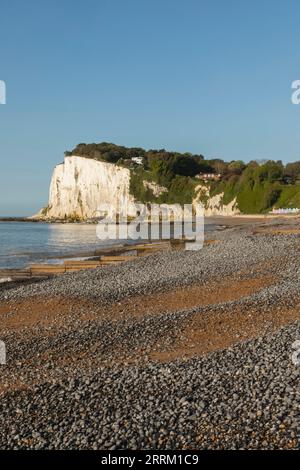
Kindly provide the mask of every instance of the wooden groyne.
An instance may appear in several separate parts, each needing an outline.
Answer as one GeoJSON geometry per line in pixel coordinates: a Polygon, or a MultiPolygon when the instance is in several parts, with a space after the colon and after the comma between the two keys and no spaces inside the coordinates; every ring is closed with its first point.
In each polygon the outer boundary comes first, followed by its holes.
{"type": "Polygon", "coordinates": [[[171,245],[169,241],[164,241],[157,243],[150,243],[134,245],[129,245],[117,248],[113,247],[107,249],[103,249],[101,254],[98,256],[83,260],[66,260],[59,264],[48,263],[42,264],[32,264],[28,267],[24,269],[0,269],[0,280],[2,283],[8,281],[21,281],[31,279],[46,279],[53,276],[63,274],[69,272],[75,272],[88,269],[94,269],[104,267],[110,265],[114,265],[127,262],[137,257],[144,256],[160,251],[170,249],[171,245]]]}

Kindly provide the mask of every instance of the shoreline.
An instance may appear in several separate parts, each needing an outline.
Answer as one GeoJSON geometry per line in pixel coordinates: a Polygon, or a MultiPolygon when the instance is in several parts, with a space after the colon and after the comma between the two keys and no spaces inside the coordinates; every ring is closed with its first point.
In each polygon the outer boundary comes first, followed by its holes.
{"type": "MultiPolygon", "coordinates": [[[[139,239],[135,240],[131,239],[125,240],[121,239],[100,241],[96,238],[96,228],[93,230],[93,225],[81,223],[82,224],[67,224],[68,228],[57,231],[59,243],[64,233],[67,240],[71,229],[72,243],[68,244],[55,245],[55,242],[43,252],[41,246],[41,242],[37,237],[37,248],[29,245],[28,248],[23,243],[22,237],[17,238],[17,243],[8,247],[11,254],[12,261],[10,264],[8,256],[3,256],[3,261],[7,262],[1,264],[0,270],[7,269],[25,269],[31,263],[48,263],[59,264],[68,259],[79,258],[89,258],[96,257],[102,254],[121,251],[131,246],[147,243],[155,243],[163,241],[168,239],[139,239]],[[84,233],[84,227],[88,228],[88,238],[85,242],[84,233]],[[20,257],[20,263],[17,259],[18,254],[20,257]]],[[[208,230],[217,229],[221,230],[225,228],[224,225],[215,226],[211,220],[206,220],[208,230]]],[[[10,233],[9,225],[7,225],[8,229],[3,231],[3,239],[5,247],[5,237],[8,237],[10,233]]],[[[48,224],[42,221],[42,225],[50,228],[54,224],[48,224]]],[[[42,238],[47,244],[47,234],[42,238]]],[[[1,255],[5,255],[5,248],[2,249],[1,255]]],[[[31,230],[35,230],[36,226],[35,224],[31,230]]],[[[171,224],[171,234],[173,229],[171,224]]],[[[53,231],[54,237],[56,232],[53,231]]],[[[19,225],[18,230],[21,230],[19,225]]],[[[15,221],[10,222],[15,223],[15,221]]]]}
{"type": "MultiPolygon", "coordinates": [[[[78,248],[72,252],[67,250],[67,248],[61,250],[60,254],[54,253],[50,253],[41,258],[36,261],[32,260],[31,264],[37,263],[44,264],[51,264],[59,266],[65,261],[74,259],[91,260],[105,254],[109,255],[117,254],[121,254],[136,245],[156,243],[164,241],[171,241],[166,239],[154,240],[148,239],[142,240],[120,241],[116,240],[116,243],[100,246],[97,248],[78,248]]],[[[215,216],[205,217],[205,225],[213,227],[211,230],[205,231],[205,237],[213,231],[222,231],[234,228],[249,226],[262,223],[267,225],[273,221],[285,223],[287,221],[293,221],[299,219],[299,216],[281,216],[283,215],[269,216],[238,215],[236,216],[215,216]]],[[[30,267],[28,263],[21,266],[0,266],[0,271],[10,270],[22,272],[30,267]]],[[[8,276],[0,274],[0,279],[8,276]]],[[[85,225],[85,223],[76,222],[80,225],[85,225]]],[[[47,222],[40,221],[43,224],[47,224],[47,222]]],[[[183,243],[184,239],[178,241],[183,243]]],[[[17,222],[15,219],[10,222],[17,222]]]]}
{"type": "MultiPolygon", "coordinates": [[[[239,219],[243,219],[260,220],[264,219],[268,220],[281,219],[296,219],[300,218],[300,214],[238,214],[234,215],[216,215],[204,216],[204,218],[209,220],[214,219],[234,220],[239,219]]],[[[11,217],[0,217],[0,222],[13,222],[36,223],[59,224],[98,224],[98,219],[89,220],[89,219],[84,220],[58,219],[46,219],[30,217],[11,217]]],[[[170,220],[171,223],[179,222],[179,220],[170,220]]],[[[155,219],[153,222],[157,222],[155,219]]]]}

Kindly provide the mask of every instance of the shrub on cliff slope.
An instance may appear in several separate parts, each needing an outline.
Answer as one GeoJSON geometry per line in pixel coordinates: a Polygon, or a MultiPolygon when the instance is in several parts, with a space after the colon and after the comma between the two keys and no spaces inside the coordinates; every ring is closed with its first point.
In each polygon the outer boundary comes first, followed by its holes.
{"type": "Polygon", "coordinates": [[[225,176],[221,182],[213,183],[211,189],[212,195],[224,193],[223,199],[223,203],[227,204],[236,197],[238,207],[242,213],[262,213],[268,211],[276,204],[280,197],[282,192],[286,187],[282,184],[282,180],[284,168],[281,162],[268,161],[264,164],[260,165],[255,162],[250,162],[245,168],[243,172],[239,175],[231,175],[228,177],[225,176]]]}
{"type": "Polygon", "coordinates": [[[138,148],[128,148],[110,143],[102,142],[104,143],[95,143],[89,144],[81,143],[76,146],[71,152],[67,152],[68,154],[81,156],[111,163],[117,163],[119,160],[124,159],[122,160],[130,159],[134,157],[140,157],[144,158],[145,154],[145,150],[138,148]]]}

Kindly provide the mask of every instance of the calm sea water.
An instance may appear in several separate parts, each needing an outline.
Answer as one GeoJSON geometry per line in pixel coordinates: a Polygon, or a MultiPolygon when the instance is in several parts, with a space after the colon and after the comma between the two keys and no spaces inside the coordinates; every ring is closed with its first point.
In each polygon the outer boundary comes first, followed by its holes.
{"type": "MultiPolygon", "coordinates": [[[[120,240],[114,241],[100,241],[96,235],[96,225],[90,224],[54,224],[22,222],[0,222],[0,268],[20,268],[36,262],[61,262],[61,258],[66,258],[76,256],[81,257],[93,255],[95,250],[105,247],[122,243],[120,240]]],[[[210,223],[205,225],[205,230],[210,230],[216,227],[214,224],[210,223]]]]}

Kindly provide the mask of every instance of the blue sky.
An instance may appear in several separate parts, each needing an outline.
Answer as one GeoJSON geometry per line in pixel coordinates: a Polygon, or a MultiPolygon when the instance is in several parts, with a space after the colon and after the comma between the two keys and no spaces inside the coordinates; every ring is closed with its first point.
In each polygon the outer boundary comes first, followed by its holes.
{"type": "Polygon", "coordinates": [[[290,161],[300,160],[300,106],[291,105],[291,82],[300,78],[300,3],[296,1],[245,0],[86,0],[0,0],[0,80],[5,80],[7,87],[7,105],[0,105],[0,214],[24,215],[33,213],[47,202],[49,184],[53,166],[63,160],[63,152],[81,142],[109,141],[125,145],[202,153],[208,157],[220,157],[226,160],[268,158],[290,161]]]}

